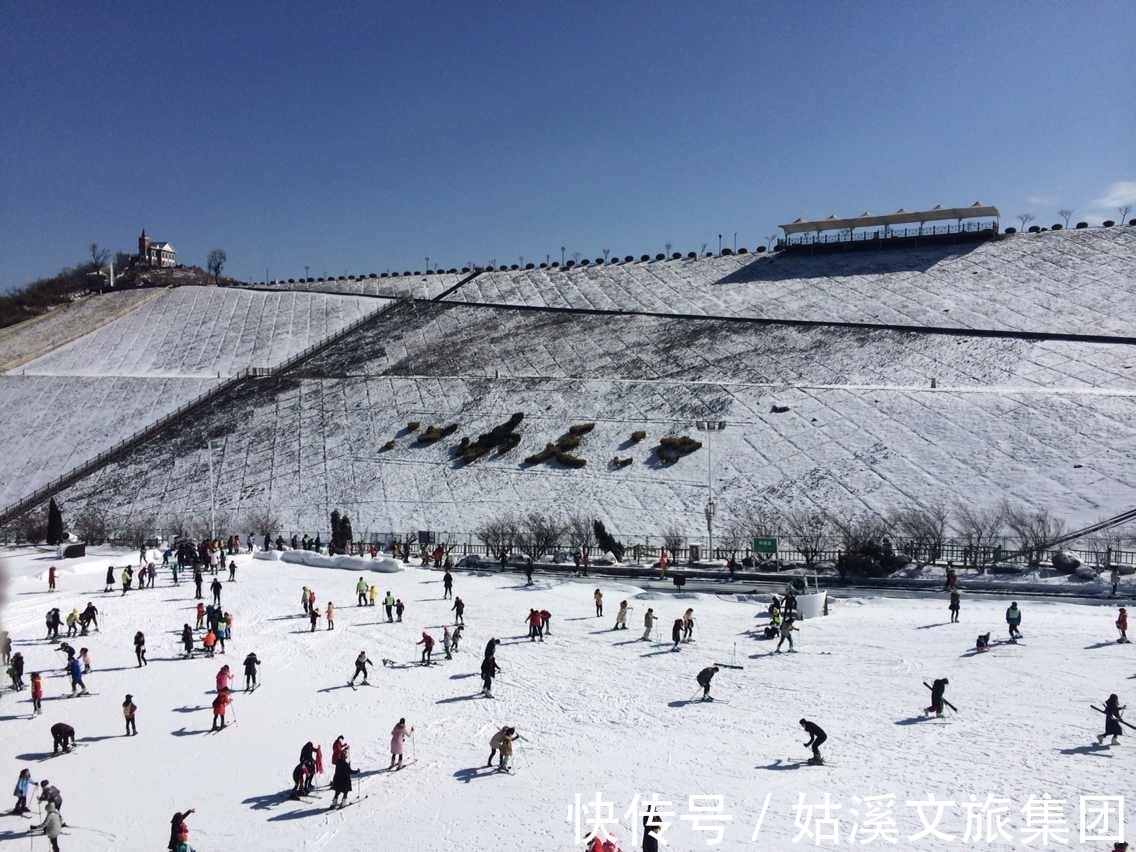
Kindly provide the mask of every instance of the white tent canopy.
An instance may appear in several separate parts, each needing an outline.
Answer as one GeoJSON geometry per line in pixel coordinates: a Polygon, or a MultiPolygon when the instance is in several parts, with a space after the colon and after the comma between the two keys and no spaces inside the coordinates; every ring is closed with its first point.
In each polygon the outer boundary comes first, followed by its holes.
{"type": "Polygon", "coordinates": [[[915,211],[908,211],[901,209],[889,214],[873,215],[866,211],[859,216],[847,218],[838,218],[833,215],[825,219],[813,220],[797,219],[790,223],[780,226],[786,234],[832,230],[846,230],[859,228],[883,226],[887,227],[905,224],[922,224],[929,221],[950,220],[958,220],[972,218],[999,218],[999,210],[995,207],[976,202],[972,206],[947,208],[938,205],[927,210],[915,211]]]}

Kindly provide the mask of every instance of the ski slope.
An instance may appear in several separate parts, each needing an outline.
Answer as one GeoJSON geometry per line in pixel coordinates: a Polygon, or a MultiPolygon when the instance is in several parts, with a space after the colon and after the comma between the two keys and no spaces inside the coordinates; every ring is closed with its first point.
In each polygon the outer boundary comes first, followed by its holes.
{"type": "MultiPolygon", "coordinates": [[[[10,783],[22,767],[60,787],[69,831],[62,848],[122,852],[163,848],[172,812],[192,807],[190,842],[198,849],[362,849],[376,846],[434,852],[459,848],[578,850],[569,818],[575,798],[609,800],[618,818],[639,794],[673,802],[669,849],[711,849],[689,820],[689,796],[722,796],[727,821],[719,850],[747,849],[768,795],[758,848],[797,849],[794,807],[800,795],[818,804],[826,793],[838,804],[842,846],[866,809],[852,797],[892,795],[899,849],[955,850],[988,844],[961,841],[967,819],[962,805],[946,806],[939,828],[957,838],[907,840],[922,827],[908,800],[1008,798],[1011,838],[987,848],[1023,849],[1024,806],[1032,794],[1070,801],[1063,811],[1075,848],[1102,849],[1111,844],[1077,845],[1078,796],[1125,793],[1127,737],[1119,748],[1092,749],[1103,718],[1088,708],[1115,692],[1130,703],[1132,646],[1115,645],[1112,606],[1025,602],[1022,644],[1002,645],[1004,601],[963,597],[962,624],[947,625],[946,600],[853,598],[834,600],[829,617],[800,624],[796,654],[771,655],[772,644],[753,635],[765,622],[763,602],[724,595],[679,595],[602,580],[538,580],[530,589],[518,575],[455,571],[455,591],[467,604],[461,653],[433,668],[415,667],[422,629],[438,637],[451,616],[438,573],[420,569],[369,578],[408,603],[404,623],[386,624],[380,609],[354,607],[355,573],[239,558],[238,582],[225,584],[222,603],[234,615],[234,633],[223,658],[179,660],[177,629],[192,618],[192,585],[172,587],[165,571],[154,590],[101,594],[106,564],[131,562],[135,554],[100,552],[61,567],[58,592],[48,594],[44,577],[52,554],[25,550],[8,554],[13,574],[3,618],[30,670],[47,671],[43,717],[31,719],[27,692],[0,699],[0,750],[10,783]],[[323,745],[325,764],[338,734],[348,739],[362,800],[341,812],[328,812],[329,791],[294,803],[284,797],[301,747],[308,739],[323,745]],[[82,638],[95,664],[86,682],[94,697],[67,699],[60,656],[42,639],[44,610],[86,605],[97,605],[104,630],[82,638]],[[250,650],[263,661],[261,689],[235,695],[233,727],[209,734],[215,671],[226,662],[237,671],[250,650]],[[505,724],[521,732],[513,776],[484,772],[490,735],[505,724]],[[310,632],[296,600],[304,584],[338,605],[335,631],[310,632]],[[416,728],[406,770],[387,774],[389,730],[401,716],[416,728]],[[802,715],[826,728],[828,767],[802,767],[802,715]],[[961,711],[940,721],[919,719],[929,695],[921,682],[948,676],[948,698],[961,711]],[[501,639],[494,699],[478,698],[481,651],[491,635],[501,639]],[[49,726],[61,719],[73,725],[83,746],[76,753],[51,758],[49,726]],[[686,607],[694,607],[696,641],[671,654],[665,633],[686,607]],[[745,669],[720,671],[713,684],[714,703],[696,702],[695,674],[706,665],[734,660],[745,669]],[[521,620],[533,606],[553,612],[552,635],[543,643],[529,643],[521,620]],[[369,687],[345,687],[360,648],[374,661],[394,659],[397,668],[376,668],[369,687]],[[137,738],[124,738],[120,704],[128,691],[139,707],[137,738]],[[646,608],[656,608],[662,641],[637,642],[646,608]],[[136,669],[131,638],[137,629],[146,635],[150,665],[136,669]],[[634,606],[627,632],[610,631],[621,598],[634,606]],[[970,655],[976,633],[991,630],[996,645],[984,656],[970,655]],[[605,617],[595,618],[591,594],[598,585],[605,594],[605,617]]],[[[0,837],[17,840],[30,821],[0,815],[0,837]]],[[[624,819],[623,850],[633,849],[624,819]]]]}
{"type": "Polygon", "coordinates": [[[771,256],[747,255],[708,259],[663,261],[571,269],[483,273],[447,298],[453,301],[689,314],[1067,333],[1131,335],[1136,297],[1136,227],[1124,227],[1023,235],[971,246],[937,246],[813,255],[779,254],[771,256]]]}
{"type": "Polygon", "coordinates": [[[285,290],[330,293],[342,293],[393,298],[405,298],[434,299],[461,280],[466,275],[446,273],[433,273],[429,275],[406,275],[390,276],[386,278],[357,276],[350,279],[329,279],[313,281],[298,280],[294,282],[282,281],[272,282],[267,286],[285,290]]]}

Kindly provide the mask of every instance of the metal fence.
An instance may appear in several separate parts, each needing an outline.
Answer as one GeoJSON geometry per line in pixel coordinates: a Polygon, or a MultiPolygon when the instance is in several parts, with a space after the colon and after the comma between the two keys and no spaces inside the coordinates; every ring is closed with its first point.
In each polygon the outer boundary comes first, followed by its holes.
{"type": "Polygon", "coordinates": [[[876,227],[852,230],[799,232],[777,240],[777,247],[833,244],[834,243],[868,242],[963,234],[980,234],[985,231],[996,232],[996,225],[989,222],[969,222],[960,224],[925,225],[920,227],[886,228],[876,227]]]}

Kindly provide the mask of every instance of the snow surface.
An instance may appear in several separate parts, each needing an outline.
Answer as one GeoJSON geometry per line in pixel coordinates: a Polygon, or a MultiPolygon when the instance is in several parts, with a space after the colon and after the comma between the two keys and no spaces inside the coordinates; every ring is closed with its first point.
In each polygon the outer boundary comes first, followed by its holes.
{"type": "MultiPolygon", "coordinates": [[[[947,625],[946,601],[939,594],[916,600],[853,598],[833,600],[830,616],[802,623],[795,654],[777,655],[751,632],[765,624],[764,604],[730,595],[679,595],[612,582],[538,579],[530,590],[517,575],[455,573],[455,593],[465,600],[467,628],[456,659],[425,670],[414,665],[422,629],[437,637],[451,618],[438,573],[416,568],[378,583],[409,604],[403,624],[384,624],[380,608],[355,608],[353,573],[240,558],[236,583],[225,583],[222,600],[235,621],[225,657],[179,660],[178,628],[193,617],[192,585],[171,586],[164,570],[154,590],[101,594],[105,566],[134,561],[134,554],[101,552],[61,566],[58,592],[45,592],[50,552],[9,551],[12,574],[4,620],[31,671],[46,671],[44,715],[31,721],[28,694],[4,694],[0,708],[0,743],[10,783],[24,766],[61,788],[69,830],[63,848],[115,852],[163,848],[172,812],[191,807],[190,841],[201,852],[229,849],[409,849],[431,852],[458,848],[576,850],[568,817],[577,793],[586,801],[600,791],[621,815],[637,794],[670,800],[678,814],[689,813],[690,795],[721,795],[732,818],[719,849],[754,848],[750,841],[767,793],[771,797],[757,848],[797,849],[793,807],[801,794],[815,804],[827,793],[840,805],[842,846],[862,805],[852,798],[891,793],[903,850],[956,850],[986,845],[931,839],[906,841],[922,827],[906,800],[1009,798],[1013,841],[991,848],[1022,849],[1023,807],[1031,794],[1071,800],[1064,812],[1076,848],[1109,848],[1076,843],[1078,796],[1125,793],[1127,736],[1119,748],[1091,749],[1103,718],[1088,708],[1114,691],[1130,703],[1127,674],[1133,646],[1114,644],[1113,607],[1050,603],[1024,603],[1023,644],[1001,645],[1004,601],[963,596],[962,625],[947,625]],[[347,736],[363,800],[341,813],[327,811],[329,791],[297,804],[283,797],[303,743],[322,743],[326,765],[335,736],[347,736]],[[41,639],[43,611],[82,605],[94,601],[105,629],[80,640],[93,656],[89,698],[67,700],[60,655],[41,639]],[[236,669],[251,650],[263,661],[261,689],[234,695],[234,727],[209,735],[215,673],[223,662],[236,669]],[[696,642],[670,654],[668,642],[636,642],[648,605],[660,615],[660,636],[687,606],[695,608],[696,642]],[[514,725],[526,739],[518,745],[515,775],[484,774],[489,738],[502,725],[514,725]],[[303,584],[315,589],[320,607],[337,602],[336,630],[311,633],[296,600],[303,584]],[[416,728],[406,770],[387,774],[389,730],[401,716],[416,728]],[[829,732],[824,769],[798,766],[807,753],[797,720],[805,715],[829,732]],[[929,693],[920,683],[948,676],[948,698],[961,711],[941,721],[919,719],[929,693]],[[478,698],[481,651],[491,635],[502,639],[494,700],[478,698]],[[58,720],[73,723],[84,746],[72,755],[50,757],[50,725],[58,720]],[[712,686],[719,703],[691,703],[702,666],[735,660],[744,670],[722,670],[712,686]],[[375,669],[371,687],[344,687],[361,648],[376,662],[391,657],[400,667],[375,669]],[[532,606],[552,611],[552,635],[545,643],[529,643],[521,620],[532,606]],[[121,700],[129,691],[139,708],[137,738],[122,737],[121,700]],[[609,631],[621,598],[634,606],[627,632],[609,631]],[[145,632],[150,666],[135,668],[131,636],[145,632]],[[975,634],[991,630],[996,643],[989,654],[971,656],[975,634]],[[595,619],[591,593],[598,584],[605,594],[605,617],[595,619]]],[[[669,849],[702,850],[708,837],[676,817],[669,849]]],[[[949,806],[939,828],[962,837],[966,814],[949,806]]],[[[2,815],[0,837],[24,831],[30,821],[2,815]]]]}
{"type": "Polygon", "coordinates": [[[483,273],[450,296],[449,300],[509,304],[738,316],[1097,334],[1131,335],[1136,305],[1136,228],[1124,227],[1015,236],[989,243],[812,255],[747,255],[708,259],[667,261],[572,269],[483,273]]]}
{"type": "Polygon", "coordinates": [[[322,340],[357,319],[386,305],[371,298],[292,292],[270,293],[229,288],[188,286],[170,289],[159,299],[145,303],[132,312],[21,367],[21,374],[106,376],[226,377],[248,367],[270,367],[322,340]]]}
{"type": "Polygon", "coordinates": [[[383,279],[374,276],[352,280],[329,280],[313,282],[297,281],[293,283],[279,281],[269,286],[281,289],[312,292],[351,293],[361,295],[391,297],[408,297],[427,299],[434,299],[464,278],[463,274],[440,273],[428,275],[392,276],[383,279]]]}

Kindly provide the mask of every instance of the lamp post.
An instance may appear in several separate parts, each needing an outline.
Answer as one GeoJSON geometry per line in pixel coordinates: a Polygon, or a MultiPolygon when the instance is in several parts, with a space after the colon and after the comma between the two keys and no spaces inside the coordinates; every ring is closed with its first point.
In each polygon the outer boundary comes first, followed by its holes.
{"type": "Polygon", "coordinates": [[[714,499],[712,457],[712,433],[716,431],[724,431],[727,425],[725,421],[717,421],[701,420],[696,422],[695,427],[697,431],[706,433],[707,457],[708,462],[707,469],[707,503],[704,511],[707,524],[709,558],[713,560],[713,521],[716,514],[716,503],[714,499]]]}
{"type": "Polygon", "coordinates": [[[212,441],[208,440],[207,446],[209,474],[210,496],[210,538],[212,541],[215,537],[215,482],[213,468],[213,458],[212,441]]]}
{"type": "Polygon", "coordinates": [[[426,267],[426,273],[429,274],[430,270],[430,257],[426,255],[425,259],[426,267]]]}

